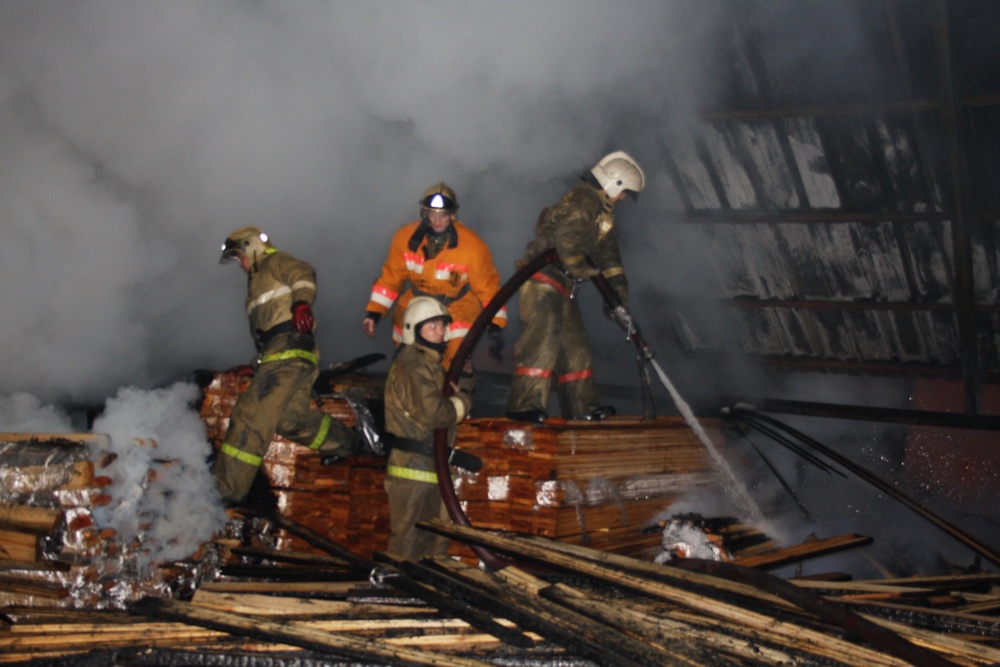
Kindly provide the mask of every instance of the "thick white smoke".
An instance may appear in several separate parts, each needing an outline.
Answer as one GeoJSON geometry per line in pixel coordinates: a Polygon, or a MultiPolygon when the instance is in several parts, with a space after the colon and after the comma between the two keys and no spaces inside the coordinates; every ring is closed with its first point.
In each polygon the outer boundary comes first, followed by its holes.
{"type": "MultiPolygon", "coordinates": [[[[93,433],[107,435],[109,440],[96,439],[91,442],[88,459],[95,464],[97,475],[110,481],[94,491],[111,498],[108,503],[94,505],[93,514],[99,528],[113,530],[125,556],[141,570],[159,563],[190,557],[226,523],[226,515],[208,464],[211,449],[196,404],[200,396],[198,387],[189,383],[176,383],[168,387],[154,390],[125,388],[107,402],[93,425],[93,433]]],[[[0,432],[26,434],[53,433],[78,433],[87,430],[59,407],[44,404],[35,397],[22,392],[9,397],[0,397],[0,432]]],[[[16,460],[10,471],[16,481],[16,460]]],[[[28,483],[25,487],[30,493],[36,490],[28,483]]]]}
{"type": "MultiPolygon", "coordinates": [[[[6,234],[0,249],[0,301],[3,305],[0,393],[24,390],[51,400],[99,402],[122,386],[160,386],[200,367],[219,368],[245,362],[252,353],[242,312],[243,278],[237,269],[217,265],[218,249],[229,230],[248,224],[265,228],[278,246],[315,264],[319,275],[319,341],[327,362],[392,348],[386,331],[372,342],[362,335],[359,322],[393,230],[416,216],[419,195],[442,178],[460,194],[461,217],[489,241],[504,279],[530,237],[539,209],[561,195],[566,182],[610,149],[625,148],[646,164],[652,181],[663,182],[657,160],[668,120],[693,105],[697,35],[710,21],[712,11],[682,12],[679,4],[636,1],[612,4],[584,0],[487,2],[246,2],[239,0],[58,2],[14,0],[0,4],[0,212],[6,234]]],[[[667,194],[661,190],[623,212],[624,222],[643,226],[667,194]]],[[[628,246],[635,281],[648,280],[657,261],[628,246]]]]}
{"type": "Polygon", "coordinates": [[[114,527],[123,545],[138,545],[136,552],[140,566],[189,557],[195,553],[199,546],[225,525],[226,515],[207,462],[211,449],[198,413],[190,406],[199,396],[198,388],[191,384],[179,383],[167,388],[151,391],[124,389],[106,404],[105,412],[93,423],[95,432],[110,435],[110,452],[115,458],[100,472],[113,480],[106,492],[113,498],[108,505],[95,508],[94,514],[101,526],[114,527]]]}
{"type": "MultiPolygon", "coordinates": [[[[713,231],[666,224],[680,204],[662,157],[668,146],[690,145],[694,134],[683,130],[728,82],[702,70],[730,33],[717,32],[719,14],[730,31],[748,3],[647,0],[421,0],[349,1],[247,0],[6,0],[0,4],[0,273],[1,395],[22,402],[101,405],[123,387],[169,387],[199,367],[217,369],[247,362],[253,353],[243,312],[244,278],[237,268],[218,265],[219,247],[229,230],[248,224],[267,230],[277,246],[313,263],[318,271],[319,342],[326,363],[392,349],[385,323],[371,342],[361,333],[360,318],[394,229],[415,217],[420,193],[442,179],[457,189],[461,218],[489,242],[503,279],[511,275],[541,208],[557,199],[576,175],[610,149],[627,149],[645,166],[650,185],[637,203],[624,203],[620,212],[624,258],[639,322],[653,347],[663,353],[671,332],[666,293],[702,302],[720,294],[711,272],[713,231]]],[[[853,3],[810,3],[804,12],[822,24],[818,34],[786,19],[802,2],[755,2],[756,29],[769,62],[791,41],[787,57],[833,81],[835,64],[865,62],[850,32],[857,26],[853,3]]],[[[630,350],[615,326],[601,319],[596,294],[587,288],[585,313],[595,340],[598,379],[637,382],[630,350]]],[[[658,357],[683,393],[743,393],[756,376],[743,366],[712,377],[665,354],[658,357]]],[[[143,429],[121,428],[108,414],[100,425],[120,429],[129,456],[145,454],[127,444],[143,429]]],[[[721,318],[705,328],[725,343],[732,325],[721,318]]],[[[824,401],[815,384],[807,398],[824,401]]],[[[112,401],[130,403],[129,389],[112,401]]]]}
{"type": "Polygon", "coordinates": [[[0,396],[0,431],[11,433],[68,433],[73,431],[73,420],[63,411],[52,405],[45,405],[35,396],[22,392],[18,392],[10,396],[0,396]]]}

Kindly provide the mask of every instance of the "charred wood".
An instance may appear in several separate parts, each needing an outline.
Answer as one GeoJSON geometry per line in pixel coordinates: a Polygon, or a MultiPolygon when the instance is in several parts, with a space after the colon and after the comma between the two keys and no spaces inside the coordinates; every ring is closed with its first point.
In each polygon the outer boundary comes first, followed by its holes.
{"type": "Polygon", "coordinates": [[[493,600],[481,591],[441,572],[419,563],[392,558],[387,554],[377,554],[377,559],[389,563],[397,568],[398,574],[387,578],[386,583],[407,593],[425,599],[427,603],[445,613],[454,614],[480,630],[496,637],[501,641],[512,646],[526,648],[534,645],[535,641],[517,629],[500,624],[494,616],[493,600]]]}
{"type": "Polygon", "coordinates": [[[301,647],[326,654],[359,660],[375,661],[390,665],[434,665],[442,667],[486,667],[486,662],[390,645],[380,641],[324,632],[292,623],[277,623],[231,613],[209,611],[181,602],[147,598],[132,606],[134,612],[147,616],[168,618],[236,635],[301,647]]]}

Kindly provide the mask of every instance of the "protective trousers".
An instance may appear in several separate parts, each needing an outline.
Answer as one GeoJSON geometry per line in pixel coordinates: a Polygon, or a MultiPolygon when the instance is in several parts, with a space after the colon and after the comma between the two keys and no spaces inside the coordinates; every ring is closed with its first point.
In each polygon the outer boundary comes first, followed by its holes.
{"type": "Polygon", "coordinates": [[[449,542],[448,538],[418,528],[415,523],[438,518],[447,519],[448,515],[439,491],[432,457],[425,455],[393,449],[389,456],[384,486],[389,499],[390,534],[386,552],[399,557],[413,560],[447,554],[449,542]]]}
{"type": "Polygon", "coordinates": [[[576,302],[554,286],[530,279],[520,288],[518,301],[521,332],[514,348],[515,368],[508,399],[507,412],[546,411],[554,378],[557,384],[557,392],[563,418],[579,419],[598,408],[598,396],[591,365],[591,350],[582,318],[576,302]]]}
{"type": "Polygon", "coordinates": [[[311,391],[319,371],[316,365],[302,358],[292,358],[269,361],[264,361],[246,389],[238,398],[232,410],[228,429],[214,466],[214,476],[223,501],[237,503],[244,501],[275,433],[327,455],[347,456],[352,454],[358,437],[352,431],[311,404],[311,391]]]}

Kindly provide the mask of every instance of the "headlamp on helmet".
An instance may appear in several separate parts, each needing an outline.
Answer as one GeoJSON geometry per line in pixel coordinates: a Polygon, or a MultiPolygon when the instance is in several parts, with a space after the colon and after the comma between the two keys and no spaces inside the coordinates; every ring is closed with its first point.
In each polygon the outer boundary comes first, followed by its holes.
{"type": "Polygon", "coordinates": [[[272,247],[267,234],[255,227],[243,227],[232,232],[226,239],[221,248],[222,254],[220,258],[220,263],[235,261],[240,253],[245,255],[252,260],[256,258],[256,255],[264,253],[267,249],[272,247]]]}
{"type": "Polygon", "coordinates": [[[458,205],[457,198],[453,190],[442,182],[431,187],[425,192],[420,201],[421,209],[425,211],[435,211],[453,213],[458,209],[458,205]]]}

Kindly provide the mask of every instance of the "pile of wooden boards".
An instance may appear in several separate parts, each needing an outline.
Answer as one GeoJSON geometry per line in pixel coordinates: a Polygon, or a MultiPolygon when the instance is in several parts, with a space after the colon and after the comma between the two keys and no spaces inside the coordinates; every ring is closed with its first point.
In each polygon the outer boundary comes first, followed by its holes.
{"type": "MultiPolygon", "coordinates": [[[[468,419],[458,426],[456,447],[481,458],[485,467],[475,474],[455,468],[455,492],[473,525],[540,535],[621,553],[651,555],[660,549],[660,534],[652,529],[677,498],[688,492],[712,488],[715,478],[705,448],[683,419],[665,417],[652,420],[617,416],[600,423],[549,419],[542,425],[530,425],[503,419],[468,419]]],[[[368,556],[386,546],[388,532],[387,501],[383,489],[385,459],[359,457],[322,467],[319,456],[278,436],[273,442],[262,466],[282,513],[368,556]]],[[[203,385],[204,399],[201,412],[210,439],[217,447],[223,439],[232,406],[251,379],[232,373],[215,373],[203,385]]],[[[349,402],[335,394],[319,395],[319,408],[349,426],[355,425],[349,402]]],[[[381,396],[381,387],[370,377],[363,387],[368,396],[381,396]]],[[[283,535],[281,544],[298,551],[309,547],[283,535]]],[[[708,436],[722,442],[716,423],[708,423],[708,436]]],[[[467,549],[455,548],[457,555],[473,557],[467,549]]],[[[339,388],[351,387],[353,380],[343,380],[339,388]]]]}
{"type": "MultiPolygon", "coordinates": [[[[16,664],[42,660],[50,667],[108,663],[126,667],[156,664],[265,664],[275,667],[328,664],[435,665],[441,667],[482,667],[499,664],[574,667],[656,665],[774,665],[883,667],[1000,665],[1000,574],[982,574],[862,581],[823,578],[783,580],[752,568],[695,560],[667,566],[535,536],[510,536],[436,521],[426,526],[457,541],[493,551],[507,561],[503,568],[487,571],[450,558],[413,562],[380,556],[377,563],[360,559],[308,530],[282,523],[327,555],[304,557],[261,550],[243,552],[247,565],[201,585],[189,601],[147,598],[123,612],[51,612],[8,606],[0,616],[0,664],[16,664]]],[[[800,548],[793,560],[809,558],[812,552],[800,548]]]]}
{"type": "Polygon", "coordinates": [[[623,553],[635,553],[659,547],[659,534],[646,531],[684,493],[712,487],[714,478],[706,451],[689,427],[679,418],[642,419],[617,416],[599,423],[550,419],[543,425],[528,425],[504,419],[464,421],[458,429],[457,448],[483,458],[484,468],[476,474],[460,472],[455,482],[456,493],[473,525],[512,530],[623,553]]]}
{"type": "Polygon", "coordinates": [[[58,509],[0,502],[0,559],[5,570],[22,565],[34,565],[44,562],[45,548],[45,540],[55,540],[61,533],[64,516],[62,511],[58,509]]]}
{"type": "MultiPolygon", "coordinates": [[[[385,458],[353,457],[339,461],[333,465],[322,465],[316,453],[282,439],[276,439],[265,458],[264,469],[277,499],[278,511],[340,543],[350,545],[356,553],[369,557],[376,551],[385,549],[388,539],[388,501],[384,490],[385,458]]],[[[280,531],[277,546],[282,549],[310,551],[310,547],[294,536],[280,531]]]]}
{"type": "MultiPolygon", "coordinates": [[[[262,471],[277,501],[277,510],[282,514],[334,540],[349,545],[358,553],[369,557],[376,551],[384,549],[388,540],[388,504],[384,489],[385,459],[362,456],[345,458],[332,465],[323,465],[319,453],[276,435],[264,459],[262,471]]],[[[203,387],[201,414],[209,439],[216,448],[220,446],[229,423],[229,415],[239,395],[251,383],[248,376],[225,372],[214,374],[203,387]]],[[[319,409],[349,427],[354,428],[355,416],[347,399],[335,394],[317,395],[319,409]]],[[[313,548],[283,531],[278,532],[275,543],[279,548],[296,551],[309,551],[313,548]]]]}

